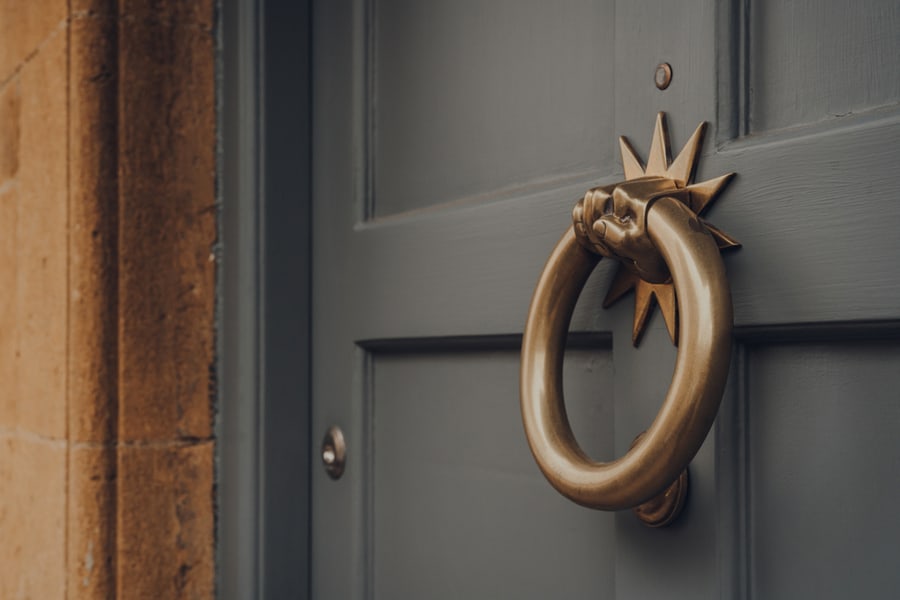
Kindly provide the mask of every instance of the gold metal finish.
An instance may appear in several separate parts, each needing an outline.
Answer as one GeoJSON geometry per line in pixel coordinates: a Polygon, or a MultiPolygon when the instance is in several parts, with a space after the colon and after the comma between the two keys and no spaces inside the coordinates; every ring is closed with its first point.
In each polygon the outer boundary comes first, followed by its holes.
{"type": "MultiPolygon", "coordinates": [[[[632,511],[639,520],[649,527],[654,528],[666,527],[677,519],[684,507],[686,501],[689,484],[688,468],[686,466],[676,480],[672,483],[661,493],[642,504],[633,508],[632,511]]],[[[632,444],[632,448],[644,434],[643,432],[637,436],[632,444]]]]}
{"type": "Polygon", "coordinates": [[[703,442],[716,414],[727,376],[731,350],[732,304],[719,247],[737,243],[697,218],[731,176],[689,186],[704,129],[701,124],[679,156],[669,165],[664,120],[660,113],[647,167],[643,167],[628,143],[621,139],[627,182],[590,190],[573,211],[574,228],[568,229],[551,254],[534,292],[523,339],[521,375],[521,408],[526,435],[533,454],[544,475],[559,492],[581,505],[608,511],[639,506],[660,493],[678,479],[703,442]],[[671,334],[680,347],[671,385],[656,419],[626,455],[606,464],[593,461],[580,449],[569,426],[563,399],[561,375],[567,329],[579,294],[601,255],[619,260],[623,265],[612,287],[618,298],[633,287],[637,293],[641,323],[635,317],[635,342],[644,325],[654,296],[672,304],[662,306],[671,334]],[[679,318],[675,330],[676,298],[679,318]]]}
{"type": "MultiPolygon", "coordinates": [[[[733,177],[732,173],[699,183],[690,183],[695,172],[706,127],[705,122],[699,125],[674,161],[669,161],[669,144],[664,114],[660,112],[657,119],[646,168],[642,164],[632,146],[624,136],[619,139],[626,181],[631,181],[648,177],[656,177],[668,180],[678,192],[671,192],[670,196],[679,199],[699,217],[706,212],[733,177]]],[[[675,290],[672,281],[657,282],[644,279],[626,264],[621,264],[602,305],[607,309],[631,291],[635,290],[635,306],[632,343],[637,346],[645,329],[655,304],[659,305],[671,340],[676,344],[678,327],[675,290]]],[[[701,218],[704,226],[709,230],[720,249],[738,248],[740,243],[701,218]]]]}
{"type": "Polygon", "coordinates": [[[346,445],[342,431],[338,426],[333,426],[328,429],[322,443],[321,453],[322,461],[326,471],[331,478],[336,480],[340,478],[344,471],[346,459],[346,445]]]}
{"type": "Polygon", "coordinates": [[[672,69],[669,63],[660,63],[656,69],[654,77],[656,87],[661,90],[665,90],[670,85],[672,77],[672,69]]]}

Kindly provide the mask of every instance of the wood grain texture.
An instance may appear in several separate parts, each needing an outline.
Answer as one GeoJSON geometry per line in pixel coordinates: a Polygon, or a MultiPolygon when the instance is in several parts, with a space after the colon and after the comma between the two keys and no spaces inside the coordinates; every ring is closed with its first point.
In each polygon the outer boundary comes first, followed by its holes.
{"type": "Polygon", "coordinates": [[[900,183],[895,154],[900,138],[900,116],[892,110],[828,123],[778,135],[748,138],[725,148],[707,162],[705,174],[733,170],[740,174],[711,214],[714,223],[738,238],[745,246],[726,258],[738,325],[842,321],[888,320],[900,318],[900,284],[895,263],[900,253],[900,203],[895,202],[900,183]]]}
{"type": "Polygon", "coordinates": [[[766,0],[749,2],[749,127],[752,132],[771,130],[840,117],[881,106],[896,105],[900,96],[900,78],[896,75],[900,48],[900,4],[881,0],[831,0],[827,2],[803,0],[786,3],[766,0]]]}
{"type": "Polygon", "coordinates": [[[501,196],[514,196],[524,186],[590,173],[607,173],[614,167],[613,116],[604,98],[612,94],[614,41],[613,0],[568,0],[557,2],[503,0],[499,2],[380,0],[371,5],[372,45],[370,103],[372,146],[371,157],[374,215],[383,216],[451,201],[464,200],[482,202],[501,196]]]}
{"type": "MultiPolygon", "coordinates": [[[[892,319],[900,317],[900,283],[895,277],[896,256],[900,255],[900,205],[893,199],[900,183],[892,152],[900,138],[900,119],[888,113],[881,118],[865,117],[808,129],[805,135],[752,137],[706,158],[698,178],[737,170],[738,176],[710,213],[711,221],[743,242],[743,248],[725,255],[734,300],[736,325],[745,326],[777,323],[892,319]]],[[[521,329],[533,287],[548,252],[569,223],[568,212],[587,183],[460,210],[447,210],[365,225],[350,240],[356,259],[343,271],[369,291],[367,301],[346,317],[358,323],[361,338],[472,333],[505,333],[521,329]],[[394,310],[401,299],[415,296],[420,309],[401,312],[394,310]],[[466,274],[463,280],[452,277],[454,273],[466,274]],[[431,319],[431,309],[443,318],[431,319]]],[[[586,310],[575,315],[574,328],[609,329],[609,318],[597,301],[614,265],[601,260],[595,282],[581,297],[586,310]]]]}
{"type": "Polygon", "coordinates": [[[751,380],[749,406],[750,498],[752,597],[770,599],[809,597],[836,599],[856,596],[871,598],[889,597],[900,585],[900,574],[895,567],[900,561],[900,521],[895,514],[900,491],[900,464],[897,459],[896,431],[900,423],[900,405],[898,401],[900,346],[896,340],[880,342],[807,343],[792,345],[765,345],[751,349],[747,370],[751,380]]]}
{"type": "MultiPolygon", "coordinates": [[[[672,150],[676,153],[701,120],[715,124],[717,91],[716,56],[716,3],[703,0],[676,3],[651,0],[620,0],[615,4],[616,40],[614,92],[615,136],[626,135],[645,162],[649,151],[653,124],[658,111],[665,111],[668,115],[668,130],[673,141],[672,150]],[[671,84],[664,92],[655,87],[654,76],[657,65],[662,62],[670,63],[673,72],[671,84]]],[[[707,141],[704,151],[711,148],[707,141]]]]}
{"type": "MultiPolygon", "coordinates": [[[[563,597],[568,599],[609,597],[613,594],[615,542],[613,514],[582,510],[553,491],[533,464],[518,418],[517,379],[518,351],[478,351],[373,355],[372,435],[376,445],[373,462],[374,574],[373,598],[444,598],[563,597]]],[[[569,352],[564,372],[569,415],[576,435],[586,452],[600,461],[613,458],[612,362],[610,352],[594,351],[569,352]]]]}
{"type": "MultiPolygon", "coordinates": [[[[361,0],[335,2],[317,2],[312,5],[313,61],[312,112],[315,116],[312,139],[312,196],[313,200],[312,255],[328,262],[313,259],[312,280],[312,399],[312,432],[317,440],[331,424],[342,427],[351,454],[354,447],[366,449],[364,433],[364,381],[367,374],[365,353],[355,348],[353,336],[358,333],[343,325],[343,317],[352,315],[358,302],[352,296],[352,265],[358,258],[345,251],[348,234],[362,212],[362,199],[365,188],[364,163],[358,152],[365,139],[363,118],[365,63],[364,23],[361,0]]],[[[366,530],[364,471],[359,469],[360,461],[350,459],[341,480],[334,482],[319,467],[312,470],[311,569],[311,598],[364,598],[366,593],[367,562],[364,545],[366,530]]]]}

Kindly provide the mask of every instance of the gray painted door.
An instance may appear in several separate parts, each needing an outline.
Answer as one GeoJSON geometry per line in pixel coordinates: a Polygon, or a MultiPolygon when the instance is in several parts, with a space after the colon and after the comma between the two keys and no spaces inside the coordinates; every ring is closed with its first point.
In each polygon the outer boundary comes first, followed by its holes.
{"type": "MultiPolygon", "coordinates": [[[[680,2],[657,0],[432,0],[328,0],[313,9],[313,433],[318,440],[332,423],[344,428],[348,446],[347,472],[337,482],[313,468],[312,587],[315,598],[885,598],[900,591],[900,245],[899,5],[891,0],[680,2]],[[710,122],[698,177],[739,173],[708,216],[745,246],[725,257],[735,305],[735,359],[718,421],[692,465],[689,504],[679,521],[664,530],[645,529],[629,512],[602,513],[575,506],[552,490],[537,470],[524,440],[518,404],[518,344],[536,278],[585,189],[622,179],[616,136],[627,135],[645,158],[656,112],[666,110],[675,151],[700,121],[710,122]],[[653,71],[664,60],[675,72],[669,89],[656,90],[653,71]]],[[[564,372],[569,415],[579,441],[596,460],[621,455],[653,418],[668,386],[676,353],[656,312],[639,348],[631,347],[632,303],[600,308],[615,266],[602,260],[579,301],[564,372]]]]}

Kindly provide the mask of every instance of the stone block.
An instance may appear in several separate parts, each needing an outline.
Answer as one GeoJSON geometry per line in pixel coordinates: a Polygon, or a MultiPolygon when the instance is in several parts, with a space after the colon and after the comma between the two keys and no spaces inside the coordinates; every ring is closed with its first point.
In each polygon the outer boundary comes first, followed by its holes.
{"type": "Polygon", "coordinates": [[[100,600],[115,597],[116,511],[116,452],[114,446],[89,444],[73,444],[69,451],[67,525],[68,598],[100,600]]]}
{"type": "Polygon", "coordinates": [[[117,17],[118,13],[118,0],[70,0],[70,10],[73,19],[88,17],[89,18],[98,16],[113,17],[117,17]]]}
{"type": "Polygon", "coordinates": [[[213,0],[200,0],[189,2],[177,0],[122,0],[120,9],[122,15],[139,20],[155,20],[189,26],[199,27],[208,31],[212,30],[215,16],[213,0]]]}
{"type": "Polygon", "coordinates": [[[0,437],[0,529],[0,598],[9,599],[25,598],[44,599],[64,598],[65,590],[65,517],[66,495],[66,450],[64,442],[48,441],[32,435],[3,432],[0,437]]]}
{"type": "Polygon", "coordinates": [[[18,338],[17,368],[19,427],[47,437],[66,438],[66,390],[67,218],[67,37],[60,34],[49,40],[20,72],[22,90],[16,228],[17,273],[15,291],[18,338]]]}
{"type": "Polygon", "coordinates": [[[44,0],[40,1],[0,0],[0,83],[6,81],[38,48],[46,40],[53,35],[60,35],[64,28],[68,13],[68,0],[44,0]]]}
{"type": "Polygon", "coordinates": [[[4,86],[0,88],[0,185],[15,177],[18,170],[19,156],[19,138],[21,94],[18,78],[13,78],[4,86]]]}
{"type": "Polygon", "coordinates": [[[119,435],[123,441],[208,438],[211,433],[211,375],[214,356],[213,322],[215,295],[215,262],[210,258],[216,240],[214,46],[210,33],[165,22],[126,21],[119,22],[120,87],[119,114],[119,233],[120,386],[119,435]]]}
{"type": "Polygon", "coordinates": [[[174,600],[185,598],[212,598],[214,589],[214,555],[213,474],[214,445],[211,441],[195,444],[140,445],[120,447],[118,466],[118,561],[117,568],[118,598],[163,598],[174,600]]]}
{"type": "Polygon", "coordinates": [[[69,439],[73,441],[111,442],[115,440],[117,416],[118,257],[118,151],[117,136],[118,68],[117,19],[108,17],[76,16],[70,24],[69,117],[69,203],[68,258],[69,269],[68,316],[68,389],[69,439]]]}
{"type": "MultiPolygon", "coordinates": [[[[8,180],[0,184],[0,430],[13,430],[18,426],[17,385],[17,365],[18,339],[16,325],[15,287],[17,278],[16,259],[16,222],[18,187],[16,181],[8,180]]],[[[2,502],[2,491],[0,491],[0,502],[2,502]]],[[[0,478],[0,486],[4,482],[0,478]]]]}

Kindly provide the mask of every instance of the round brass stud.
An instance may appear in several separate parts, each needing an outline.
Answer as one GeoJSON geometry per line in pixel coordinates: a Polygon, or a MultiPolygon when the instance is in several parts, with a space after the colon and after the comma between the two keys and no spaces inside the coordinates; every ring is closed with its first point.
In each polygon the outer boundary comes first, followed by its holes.
{"type": "Polygon", "coordinates": [[[660,63],[656,69],[654,79],[656,87],[661,90],[664,90],[669,87],[672,79],[672,69],[670,63],[660,63]]]}
{"type": "Polygon", "coordinates": [[[346,459],[346,445],[342,431],[338,426],[333,426],[328,429],[322,443],[321,452],[322,462],[326,471],[331,478],[336,480],[340,478],[344,471],[346,459]]]}

